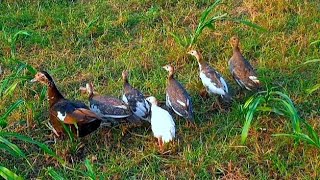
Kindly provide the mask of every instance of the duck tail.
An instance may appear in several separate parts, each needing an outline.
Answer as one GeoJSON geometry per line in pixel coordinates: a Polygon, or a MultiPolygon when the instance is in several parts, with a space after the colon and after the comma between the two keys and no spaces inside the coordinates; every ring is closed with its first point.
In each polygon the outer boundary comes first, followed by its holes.
{"type": "Polygon", "coordinates": [[[221,95],[221,99],[224,103],[229,104],[231,104],[232,100],[233,100],[230,94],[226,93],[225,95],[221,95]]]}

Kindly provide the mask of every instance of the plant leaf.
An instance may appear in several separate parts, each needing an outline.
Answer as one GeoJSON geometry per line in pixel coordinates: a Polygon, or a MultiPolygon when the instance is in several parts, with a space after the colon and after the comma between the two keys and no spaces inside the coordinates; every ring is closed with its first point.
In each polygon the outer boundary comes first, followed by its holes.
{"type": "Polygon", "coordinates": [[[249,21],[241,19],[231,19],[232,21],[244,24],[250,27],[252,27],[264,32],[267,32],[268,30],[264,28],[263,27],[249,21]]]}
{"type": "Polygon", "coordinates": [[[19,147],[12,143],[8,140],[1,136],[0,137],[0,143],[2,143],[6,145],[7,146],[8,146],[7,150],[9,148],[12,150],[10,151],[6,151],[9,152],[11,155],[12,153],[15,157],[17,155],[21,157],[26,158],[26,156],[23,152],[19,147]]]}
{"type": "Polygon", "coordinates": [[[23,178],[19,176],[5,167],[1,166],[0,167],[0,176],[4,178],[6,180],[23,180],[23,178]]]}
{"type": "Polygon", "coordinates": [[[307,89],[306,91],[308,95],[312,94],[312,93],[320,88],[320,83],[318,84],[317,84],[312,87],[307,89]]]}
{"type": "Polygon", "coordinates": [[[25,101],[21,99],[17,101],[9,107],[5,113],[5,114],[0,117],[0,122],[6,121],[11,112],[17,108],[18,106],[24,102],[25,101]]]}
{"type": "Polygon", "coordinates": [[[66,178],[64,178],[51,167],[50,166],[47,170],[48,175],[55,180],[63,180],[66,178]]]}
{"type": "Polygon", "coordinates": [[[13,137],[22,141],[37,145],[38,147],[44,151],[44,152],[58,160],[63,166],[65,164],[64,160],[63,160],[54,152],[46,145],[42,143],[32,139],[32,138],[16,133],[10,132],[0,132],[0,136],[13,137]]]}
{"type": "Polygon", "coordinates": [[[316,62],[320,62],[320,59],[311,59],[313,60],[309,60],[303,63],[303,64],[307,64],[316,62]]]}

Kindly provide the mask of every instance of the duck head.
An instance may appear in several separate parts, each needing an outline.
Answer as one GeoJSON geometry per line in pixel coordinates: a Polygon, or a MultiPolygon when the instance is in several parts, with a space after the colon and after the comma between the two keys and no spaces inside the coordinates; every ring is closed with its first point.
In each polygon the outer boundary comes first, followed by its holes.
{"type": "Polygon", "coordinates": [[[233,48],[237,48],[239,45],[239,38],[236,36],[232,36],[230,39],[230,43],[233,48]]]}
{"type": "Polygon", "coordinates": [[[197,59],[198,63],[201,59],[201,54],[195,50],[192,50],[188,51],[188,55],[189,54],[193,56],[197,59]]]}
{"type": "Polygon", "coordinates": [[[86,83],[86,87],[80,87],[79,90],[83,93],[87,93],[90,95],[88,96],[95,94],[94,87],[93,88],[93,84],[91,81],[90,83],[86,83]]]}
{"type": "Polygon", "coordinates": [[[170,65],[166,65],[162,67],[164,68],[164,69],[169,72],[169,76],[172,76],[174,73],[174,67],[170,65]]]}
{"type": "Polygon", "coordinates": [[[48,85],[53,85],[54,83],[54,82],[51,76],[45,71],[39,71],[41,72],[37,72],[35,76],[30,82],[39,82],[41,83],[50,86],[48,85]]]}
{"type": "Polygon", "coordinates": [[[153,105],[157,105],[158,104],[157,99],[153,96],[151,96],[145,99],[148,101],[153,105]]]}
{"type": "Polygon", "coordinates": [[[128,71],[127,70],[123,70],[122,73],[122,78],[126,83],[128,80],[128,71]]]}

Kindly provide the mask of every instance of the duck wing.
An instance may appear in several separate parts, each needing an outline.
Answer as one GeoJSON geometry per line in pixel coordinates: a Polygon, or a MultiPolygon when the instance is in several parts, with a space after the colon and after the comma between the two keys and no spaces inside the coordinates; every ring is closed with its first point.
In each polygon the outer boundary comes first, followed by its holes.
{"type": "Polygon", "coordinates": [[[168,80],[167,91],[166,89],[167,95],[167,104],[172,108],[174,112],[180,116],[187,118],[187,120],[193,121],[194,115],[191,98],[190,96],[185,89],[176,79],[172,78],[168,80]]]}

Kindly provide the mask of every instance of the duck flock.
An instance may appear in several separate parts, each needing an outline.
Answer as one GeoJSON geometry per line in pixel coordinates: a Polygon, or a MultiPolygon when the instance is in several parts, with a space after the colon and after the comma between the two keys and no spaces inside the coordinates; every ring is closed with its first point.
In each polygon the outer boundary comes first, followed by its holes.
{"type": "MultiPolygon", "coordinates": [[[[174,67],[170,65],[162,66],[168,73],[166,92],[166,105],[171,113],[159,106],[156,98],[152,96],[146,98],[142,92],[131,86],[128,80],[128,72],[123,70],[122,75],[124,83],[122,100],[114,97],[98,95],[95,91],[92,83],[87,83],[85,87],[80,87],[80,90],[88,94],[90,106],[89,107],[84,103],[67,99],[60,93],[55,84],[53,79],[47,72],[43,71],[38,72],[30,82],[40,82],[48,87],[48,93],[50,121],[50,128],[57,137],[61,137],[65,135],[66,131],[66,127],[71,129],[76,136],[81,137],[88,135],[98,129],[103,122],[118,122],[123,119],[128,118],[140,119],[150,122],[153,134],[158,140],[158,146],[162,152],[165,144],[171,141],[175,138],[175,125],[173,113],[186,119],[187,123],[193,126],[195,125],[193,107],[191,97],[181,83],[174,78],[174,67]]],[[[255,71],[248,61],[243,57],[239,48],[239,40],[235,35],[229,40],[233,49],[233,54],[228,63],[231,74],[239,86],[250,91],[258,90],[261,86],[255,71]]],[[[199,76],[208,94],[212,95],[215,94],[219,96],[219,101],[226,103],[231,103],[232,97],[229,92],[228,85],[220,73],[208,64],[196,50],[190,50],[188,53],[196,58],[199,66],[199,76]]]]}

